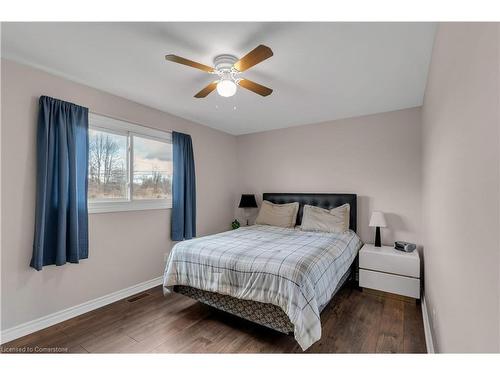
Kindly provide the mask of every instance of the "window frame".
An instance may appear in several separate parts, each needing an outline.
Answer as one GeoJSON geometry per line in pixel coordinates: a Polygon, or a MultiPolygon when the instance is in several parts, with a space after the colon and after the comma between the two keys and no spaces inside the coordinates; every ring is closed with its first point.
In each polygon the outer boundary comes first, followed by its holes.
{"type": "Polygon", "coordinates": [[[172,199],[143,199],[133,200],[133,138],[134,136],[142,138],[149,139],[165,143],[172,144],[172,136],[171,132],[158,130],[129,122],[93,113],[89,113],[89,129],[106,132],[127,137],[127,193],[127,199],[119,199],[96,201],[92,202],[88,199],[88,214],[112,212],[129,211],[160,209],[168,209],[172,208],[172,199]]]}

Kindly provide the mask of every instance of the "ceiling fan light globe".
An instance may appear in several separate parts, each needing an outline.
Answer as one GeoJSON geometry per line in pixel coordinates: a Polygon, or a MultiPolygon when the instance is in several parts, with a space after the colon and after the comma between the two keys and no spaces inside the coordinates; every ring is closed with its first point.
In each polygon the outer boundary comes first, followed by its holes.
{"type": "Polygon", "coordinates": [[[217,91],[220,96],[225,97],[229,97],[233,96],[236,92],[237,91],[237,87],[236,83],[231,80],[225,79],[218,82],[217,87],[217,91]]]}

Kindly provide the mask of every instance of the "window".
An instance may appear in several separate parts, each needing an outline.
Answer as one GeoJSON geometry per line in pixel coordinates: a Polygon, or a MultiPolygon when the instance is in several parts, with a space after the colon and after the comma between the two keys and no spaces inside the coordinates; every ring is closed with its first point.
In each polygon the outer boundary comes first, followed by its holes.
{"type": "Polygon", "coordinates": [[[133,148],[133,186],[132,190],[134,199],[171,199],[172,165],[172,145],[164,142],[149,138],[134,135],[132,140],[133,148]]]}
{"type": "Polygon", "coordinates": [[[131,210],[171,208],[172,176],[172,153],[171,134],[169,133],[94,114],[89,114],[89,152],[88,191],[89,213],[131,210]]]}
{"type": "Polygon", "coordinates": [[[127,200],[127,160],[128,140],[126,135],[116,134],[103,130],[89,129],[89,161],[88,184],[88,199],[91,201],[100,201],[123,200],[127,200]]]}

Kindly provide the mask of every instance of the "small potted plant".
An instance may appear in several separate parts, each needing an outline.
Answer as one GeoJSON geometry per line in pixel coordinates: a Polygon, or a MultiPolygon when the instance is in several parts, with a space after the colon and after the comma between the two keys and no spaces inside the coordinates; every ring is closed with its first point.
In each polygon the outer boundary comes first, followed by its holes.
{"type": "Polygon", "coordinates": [[[239,221],[236,218],[231,224],[232,229],[234,230],[240,228],[240,226],[241,226],[239,221]]]}

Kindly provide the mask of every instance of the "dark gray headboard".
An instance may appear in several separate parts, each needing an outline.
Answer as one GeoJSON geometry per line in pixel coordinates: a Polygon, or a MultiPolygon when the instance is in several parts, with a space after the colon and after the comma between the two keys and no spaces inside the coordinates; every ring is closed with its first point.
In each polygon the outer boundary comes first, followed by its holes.
{"type": "Polygon", "coordinates": [[[342,205],[346,203],[350,203],[350,229],[356,232],[357,228],[357,194],[322,193],[263,193],[263,199],[277,204],[282,204],[294,202],[299,202],[299,211],[297,217],[297,225],[301,224],[304,203],[306,204],[328,209],[334,208],[342,205]]]}

